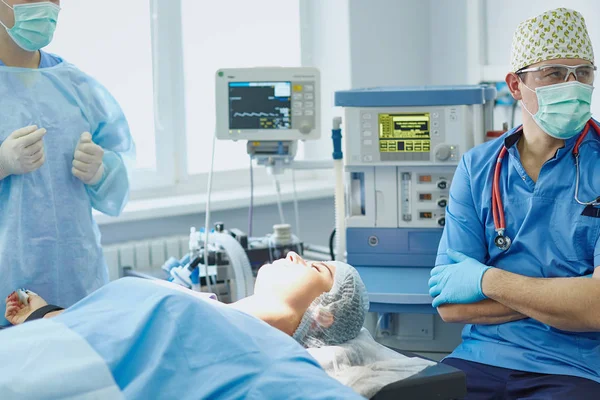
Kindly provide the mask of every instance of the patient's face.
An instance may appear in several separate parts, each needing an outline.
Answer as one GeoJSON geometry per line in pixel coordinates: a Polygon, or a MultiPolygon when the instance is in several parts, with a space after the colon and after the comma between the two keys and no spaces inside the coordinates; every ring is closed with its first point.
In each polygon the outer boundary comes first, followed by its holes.
{"type": "Polygon", "coordinates": [[[260,268],[256,280],[254,294],[262,296],[274,296],[288,304],[298,308],[308,307],[310,303],[323,293],[331,290],[333,285],[335,273],[335,266],[322,262],[308,262],[292,251],[287,258],[278,260],[271,264],[266,265],[260,268]]]}

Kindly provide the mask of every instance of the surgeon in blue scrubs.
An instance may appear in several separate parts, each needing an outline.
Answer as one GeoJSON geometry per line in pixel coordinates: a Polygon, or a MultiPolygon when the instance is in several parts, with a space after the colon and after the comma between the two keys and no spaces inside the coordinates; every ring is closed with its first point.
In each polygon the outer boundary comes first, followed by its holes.
{"type": "MultiPolygon", "coordinates": [[[[108,282],[108,272],[101,250],[99,229],[92,216],[92,208],[114,217],[121,212],[128,199],[129,185],[125,160],[132,160],[134,146],[126,119],[120,107],[108,91],[92,78],[59,57],[40,50],[51,42],[58,20],[60,1],[18,0],[0,0],[0,297],[8,295],[16,287],[28,287],[56,304],[71,305],[108,282]]],[[[0,326],[9,324],[4,318],[0,317],[0,326]]]]}
{"type": "Polygon", "coordinates": [[[444,232],[429,284],[434,306],[445,321],[465,323],[461,343],[444,362],[467,372],[468,399],[600,399],[600,268],[600,131],[590,112],[595,70],[593,50],[583,17],[576,11],[558,8],[525,21],[518,26],[513,39],[511,65],[506,81],[514,98],[521,103],[523,123],[496,140],[477,147],[465,154],[454,176],[444,232]]]}

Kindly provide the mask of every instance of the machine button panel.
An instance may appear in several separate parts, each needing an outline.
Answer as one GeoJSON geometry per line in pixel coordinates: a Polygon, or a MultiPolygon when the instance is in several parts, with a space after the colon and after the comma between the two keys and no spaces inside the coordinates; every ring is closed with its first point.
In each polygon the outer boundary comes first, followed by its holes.
{"type": "Polygon", "coordinates": [[[291,99],[291,109],[288,114],[284,116],[282,120],[290,125],[300,133],[304,135],[309,135],[313,133],[316,125],[315,116],[316,118],[317,113],[314,100],[316,96],[314,82],[292,82],[292,91],[290,95],[291,99]]]}
{"type": "Polygon", "coordinates": [[[429,170],[414,169],[410,167],[399,167],[397,172],[398,212],[397,218],[399,228],[444,228],[446,220],[446,208],[449,204],[449,197],[448,193],[454,174],[448,171],[441,171],[437,168],[429,170]]]}

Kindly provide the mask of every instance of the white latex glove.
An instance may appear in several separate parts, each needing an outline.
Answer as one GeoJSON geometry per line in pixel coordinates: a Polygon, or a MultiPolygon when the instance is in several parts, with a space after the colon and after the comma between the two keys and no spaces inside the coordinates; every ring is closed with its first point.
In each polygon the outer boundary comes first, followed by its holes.
{"type": "Polygon", "coordinates": [[[75,151],[73,163],[72,174],[86,184],[91,185],[95,185],[101,180],[104,170],[103,162],[102,161],[104,153],[103,149],[92,141],[92,135],[88,132],[84,132],[81,136],[75,151]]]}
{"type": "Polygon", "coordinates": [[[10,175],[16,175],[23,174],[35,171],[43,165],[45,161],[43,137],[46,133],[46,129],[39,129],[34,125],[19,129],[10,134],[0,147],[0,180],[10,175]]]}

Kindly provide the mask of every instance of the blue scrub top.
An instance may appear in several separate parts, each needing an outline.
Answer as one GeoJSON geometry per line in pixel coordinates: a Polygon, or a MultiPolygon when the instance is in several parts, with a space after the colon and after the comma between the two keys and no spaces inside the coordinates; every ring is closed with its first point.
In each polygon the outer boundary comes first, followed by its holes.
{"type": "MultiPolygon", "coordinates": [[[[55,55],[40,51],[40,59],[39,68],[49,68],[55,66],[63,61],[61,58],[55,55]]],[[[4,66],[5,64],[0,59],[0,66],[4,66]]]]}
{"type": "MultiPolygon", "coordinates": [[[[564,147],[558,150],[555,156],[543,165],[537,183],[529,177],[522,165],[516,144],[523,134],[521,128],[516,128],[496,140],[479,146],[464,155],[452,181],[444,231],[439,247],[436,265],[451,263],[446,254],[448,248],[455,249],[485,264],[526,276],[544,278],[585,276],[594,272],[594,268],[600,266],[600,213],[583,212],[586,207],[574,201],[576,171],[572,150],[579,135],[566,141],[564,147]],[[494,244],[495,233],[491,204],[491,194],[494,170],[497,156],[504,145],[508,148],[508,154],[503,161],[500,180],[500,188],[507,228],[505,233],[514,241],[508,251],[502,252],[494,244]]],[[[466,325],[462,334],[463,343],[449,356],[495,366],[531,372],[577,376],[600,382],[600,333],[578,333],[561,331],[531,318],[498,325],[466,325]]],[[[580,147],[580,179],[579,198],[583,201],[590,201],[600,196],[600,139],[592,127],[580,147]]]]}

